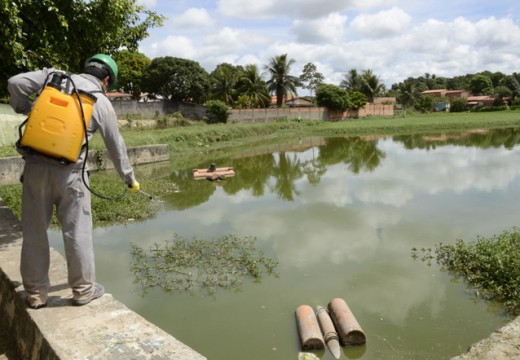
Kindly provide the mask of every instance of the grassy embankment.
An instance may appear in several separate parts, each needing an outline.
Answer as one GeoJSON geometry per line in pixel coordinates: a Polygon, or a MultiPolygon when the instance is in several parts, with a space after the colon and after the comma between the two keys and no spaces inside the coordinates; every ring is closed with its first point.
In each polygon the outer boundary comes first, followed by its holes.
{"type": "MultiPolygon", "coordinates": [[[[178,158],[195,154],[199,155],[210,151],[236,147],[258,142],[280,140],[287,138],[314,136],[384,135],[388,135],[443,132],[476,129],[493,129],[520,126],[520,111],[502,111],[500,112],[465,113],[447,113],[415,114],[406,116],[385,118],[375,117],[347,120],[336,122],[285,120],[268,123],[238,124],[219,124],[207,125],[201,122],[180,122],[183,126],[177,126],[164,129],[122,129],[122,134],[128,147],[151,144],[169,144],[171,154],[178,158]]],[[[0,151],[1,157],[18,155],[10,146],[1,146],[0,151]]],[[[104,148],[100,136],[96,136],[90,145],[92,149],[104,148]]],[[[139,125],[139,120],[133,122],[139,125]]]]}
{"type": "MultiPolygon", "coordinates": [[[[128,147],[151,144],[168,144],[170,149],[171,167],[177,169],[186,169],[196,164],[205,163],[213,159],[238,153],[255,145],[313,136],[387,135],[433,133],[475,129],[485,129],[515,127],[520,127],[520,111],[504,111],[481,113],[448,113],[418,114],[387,118],[374,117],[333,122],[284,120],[267,123],[241,124],[219,124],[207,125],[201,122],[190,122],[183,119],[167,119],[176,126],[160,129],[146,129],[138,126],[131,129],[122,128],[121,132],[128,147]]],[[[124,222],[130,220],[142,220],[152,217],[158,209],[143,196],[126,196],[118,201],[107,201],[93,196],[92,201],[95,225],[100,226],[109,223],[124,222]]],[[[116,175],[100,174],[91,177],[92,187],[102,194],[115,195],[121,192],[121,184],[116,175]]],[[[175,185],[164,179],[139,179],[143,188],[156,197],[175,191],[175,185]]],[[[21,186],[20,184],[0,187],[0,195],[7,203],[16,215],[20,215],[21,186]]],[[[105,148],[98,133],[89,146],[92,151],[105,148]]],[[[18,156],[11,146],[2,146],[0,150],[0,156],[18,156]]]]}

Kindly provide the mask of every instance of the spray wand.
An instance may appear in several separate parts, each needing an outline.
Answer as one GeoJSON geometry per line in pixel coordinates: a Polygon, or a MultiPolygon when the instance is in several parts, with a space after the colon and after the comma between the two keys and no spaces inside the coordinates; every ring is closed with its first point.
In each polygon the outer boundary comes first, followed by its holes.
{"type": "Polygon", "coordinates": [[[150,200],[154,200],[153,199],[152,195],[149,194],[141,190],[138,191],[143,194],[149,198],[150,200]]]}

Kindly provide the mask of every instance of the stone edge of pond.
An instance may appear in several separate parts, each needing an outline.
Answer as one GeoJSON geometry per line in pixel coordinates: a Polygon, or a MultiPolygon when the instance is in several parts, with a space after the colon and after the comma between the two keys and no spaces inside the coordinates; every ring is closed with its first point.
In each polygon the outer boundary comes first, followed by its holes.
{"type": "Polygon", "coordinates": [[[452,358],[451,360],[501,360],[520,359],[520,316],[495,331],[486,338],[477,342],[470,346],[466,353],[452,358]]]}
{"type": "Polygon", "coordinates": [[[82,307],[71,306],[71,292],[67,282],[66,261],[55,249],[51,249],[51,265],[50,272],[51,286],[47,308],[36,310],[28,309],[25,305],[23,288],[19,271],[19,262],[22,239],[21,224],[0,197],[0,313],[2,333],[10,334],[21,359],[79,359],[136,358],[143,359],[154,358],[196,360],[201,360],[206,358],[128,308],[108,294],[82,307]]]}

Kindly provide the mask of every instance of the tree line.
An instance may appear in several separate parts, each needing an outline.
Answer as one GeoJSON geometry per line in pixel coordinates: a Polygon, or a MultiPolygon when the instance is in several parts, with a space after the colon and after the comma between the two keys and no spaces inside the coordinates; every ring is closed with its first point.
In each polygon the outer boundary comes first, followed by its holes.
{"type": "Polygon", "coordinates": [[[351,69],[346,72],[340,84],[327,84],[323,75],[313,63],[307,63],[299,76],[293,75],[292,69],[296,61],[285,54],[274,56],[261,68],[253,64],[243,66],[221,63],[209,74],[197,61],[169,56],[150,59],[137,51],[139,42],[148,36],[150,28],[162,26],[165,17],[138,5],[136,0],[100,0],[63,2],[55,0],[44,0],[36,2],[29,0],[0,0],[0,13],[6,21],[0,24],[0,33],[5,41],[0,44],[0,57],[2,64],[0,71],[0,99],[7,96],[6,82],[9,77],[21,72],[47,67],[54,67],[73,72],[81,71],[84,60],[95,53],[101,52],[111,54],[119,65],[118,91],[130,93],[137,99],[144,91],[151,96],[176,101],[200,103],[217,102],[225,107],[244,108],[261,108],[271,106],[271,95],[275,95],[277,107],[283,106],[286,100],[297,95],[298,88],[308,90],[315,104],[336,111],[361,108],[376,97],[395,97],[398,103],[408,108],[423,109],[431,105],[431,99],[426,103],[421,91],[436,89],[467,90],[476,95],[494,95],[499,99],[508,98],[511,102],[520,97],[520,74],[507,75],[499,72],[484,72],[448,78],[427,74],[416,78],[410,77],[387,88],[378,76],[370,69],[361,70],[351,69]]]}

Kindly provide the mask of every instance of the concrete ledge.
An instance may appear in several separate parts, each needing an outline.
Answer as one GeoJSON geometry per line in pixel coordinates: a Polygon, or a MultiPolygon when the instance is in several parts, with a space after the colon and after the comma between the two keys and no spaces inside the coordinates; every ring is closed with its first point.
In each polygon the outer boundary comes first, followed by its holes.
{"type": "MultiPolygon", "coordinates": [[[[130,161],[133,166],[143,164],[155,163],[169,160],[169,150],[167,144],[155,144],[128,148],[127,151],[130,161]]],[[[23,170],[24,162],[20,155],[15,157],[0,158],[0,186],[18,183],[23,170]]],[[[113,169],[114,165],[108,155],[107,150],[89,150],[88,164],[89,170],[106,170],[113,169]]]]}
{"type": "Polygon", "coordinates": [[[19,156],[16,157],[0,158],[0,185],[6,185],[13,184],[19,182],[20,177],[22,173],[24,164],[24,160],[19,156]]]}
{"type": "Polygon", "coordinates": [[[154,359],[199,360],[206,359],[189,347],[127,308],[109,294],[82,307],[71,307],[71,291],[67,283],[66,260],[55,250],[51,248],[51,266],[50,270],[51,286],[47,308],[36,310],[26,308],[23,288],[19,271],[19,262],[22,239],[20,224],[2,199],[0,199],[0,316],[2,324],[15,338],[18,353],[21,359],[154,359]]]}
{"type": "Polygon", "coordinates": [[[450,360],[505,360],[520,359],[520,316],[519,316],[494,332],[488,337],[470,346],[470,347],[466,353],[456,357],[454,357],[450,360]]]}

